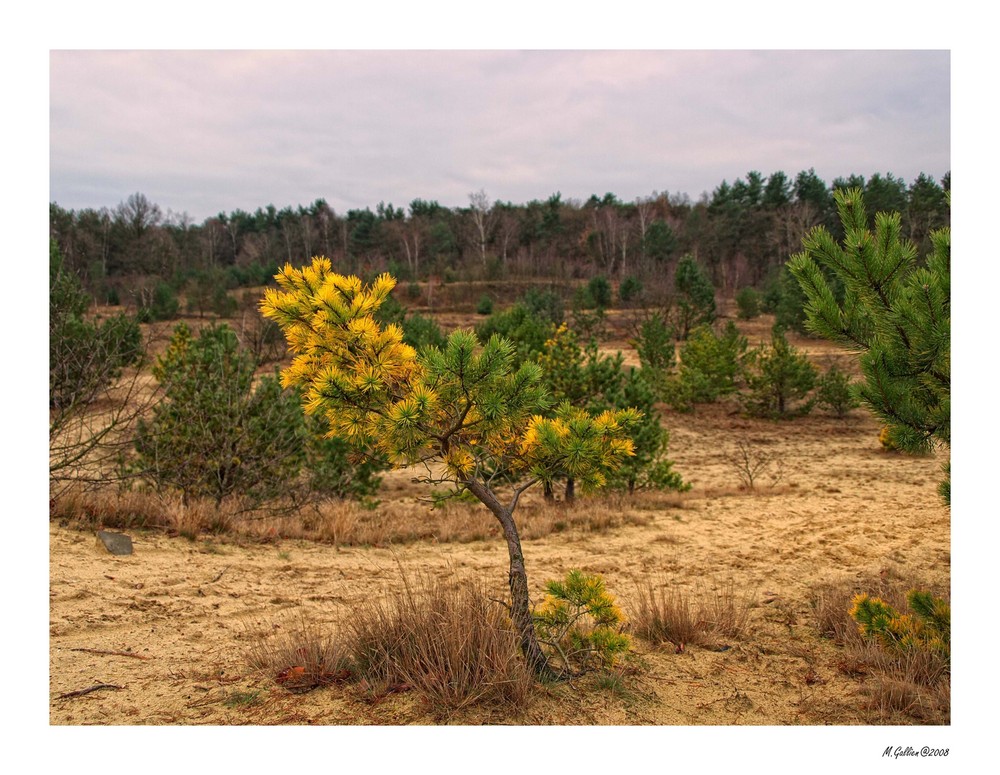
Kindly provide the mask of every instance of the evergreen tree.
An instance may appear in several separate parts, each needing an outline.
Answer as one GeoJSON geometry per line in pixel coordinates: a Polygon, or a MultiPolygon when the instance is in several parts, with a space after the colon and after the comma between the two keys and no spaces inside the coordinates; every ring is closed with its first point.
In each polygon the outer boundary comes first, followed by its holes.
{"type": "Polygon", "coordinates": [[[772,338],[769,345],[762,345],[747,354],[743,376],[746,384],[746,391],[740,394],[740,400],[748,414],[759,417],[781,418],[809,413],[813,405],[813,400],[805,400],[816,384],[816,371],[806,356],[790,345],[781,327],[776,325],[772,331],[772,338]],[[793,407],[794,402],[800,402],[793,407]]]}
{"type": "Polygon", "coordinates": [[[639,324],[632,343],[636,350],[643,370],[647,373],[649,382],[662,398],[664,386],[676,363],[676,352],[674,330],[665,313],[657,312],[645,315],[639,324]]]}
{"type": "MultiPolygon", "coordinates": [[[[842,246],[822,227],[809,232],[803,243],[804,251],[792,257],[789,266],[809,300],[805,310],[811,331],[859,352],[863,380],[858,389],[859,398],[889,426],[890,441],[901,450],[926,453],[939,443],[950,447],[950,227],[931,232],[933,250],[923,266],[918,260],[916,246],[902,238],[899,213],[876,214],[874,230],[870,230],[861,190],[853,189],[836,192],[836,200],[845,235],[842,246]],[[822,270],[832,272],[844,285],[844,301],[839,304],[822,270]]],[[[946,499],[950,497],[950,474],[940,488],[946,499]]]]}
{"type": "Polygon", "coordinates": [[[852,409],[859,405],[852,382],[847,374],[842,371],[834,363],[818,381],[816,398],[819,405],[827,408],[838,417],[843,417],[852,409]]]}
{"type": "MultiPolygon", "coordinates": [[[[662,427],[659,412],[655,409],[656,395],[650,378],[659,372],[625,367],[621,352],[613,356],[599,353],[596,342],[591,341],[585,349],[580,347],[575,333],[562,324],[547,342],[545,350],[538,358],[546,385],[557,402],[568,402],[594,414],[610,410],[637,409],[642,417],[626,431],[633,444],[633,455],[624,460],[619,468],[608,475],[608,487],[633,492],[638,489],[687,489],[680,475],[673,471],[672,462],[667,459],[668,432],[662,427]]],[[[568,477],[566,484],[566,502],[573,501],[574,485],[572,477],[568,477]]]]}
{"type": "Polygon", "coordinates": [[[155,407],[151,421],[139,423],[135,442],[140,470],[159,486],[180,489],[186,503],[191,496],[209,496],[218,504],[231,495],[240,494],[256,504],[282,493],[301,471],[305,438],[301,409],[295,395],[284,391],[275,377],[263,377],[254,388],[254,362],[239,346],[235,333],[226,325],[207,327],[196,338],[183,322],[176,329],[168,347],[152,369],[164,392],[164,400],[155,407]]]}
{"type": "Polygon", "coordinates": [[[633,450],[625,431],[639,419],[637,411],[604,412],[596,417],[565,403],[550,418],[542,415],[552,404],[543,386],[540,366],[529,361],[515,367],[515,347],[497,335],[482,345],[472,331],[455,331],[442,349],[430,347],[419,353],[403,342],[399,326],[380,327],[373,315],[395,286],[392,277],[383,274],[367,287],[357,278],[333,274],[329,260],[315,257],[311,266],[298,270],[288,266],[277,276],[281,291],[267,290],[261,306],[264,314],[282,326],[295,357],[281,377],[285,386],[301,386],[306,412],[324,417],[332,431],[360,450],[383,455],[396,466],[437,462],[443,479],[482,502],[499,522],[508,548],[511,614],[528,665],[541,677],[554,675],[539,645],[531,616],[527,575],[514,512],[522,494],[533,484],[564,474],[572,475],[585,489],[603,486],[607,471],[618,467],[633,450]],[[502,500],[502,488],[510,488],[510,500],[502,500]]]}
{"type": "Polygon", "coordinates": [[[675,309],[676,333],[681,340],[686,339],[693,328],[698,325],[713,323],[716,317],[716,308],[713,284],[692,256],[685,256],[678,263],[674,279],[675,292],[675,309]]]}
{"type": "Polygon", "coordinates": [[[735,391],[738,387],[737,382],[742,370],[747,348],[747,339],[741,335],[733,322],[729,321],[720,336],[710,326],[702,325],[695,328],[681,349],[680,364],[677,374],[668,379],[664,393],[666,402],[674,408],[683,411],[690,410],[695,403],[711,403],[735,391]]]}
{"type": "Polygon", "coordinates": [[[634,455],[625,459],[620,467],[609,475],[609,487],[633,493],[638,490],[668,490],[686,491],[691,487],[673,467],[673,462],[668,458],[669,432],[662,426],[660,414],[655,405],[657,398],[647,372],[641,369],[630,368],[624,370],[615,391],[609,397],[613,406],[636,408],[641,414],[641,418],[629,432],[629,436],[633,443],[634,455]]]}

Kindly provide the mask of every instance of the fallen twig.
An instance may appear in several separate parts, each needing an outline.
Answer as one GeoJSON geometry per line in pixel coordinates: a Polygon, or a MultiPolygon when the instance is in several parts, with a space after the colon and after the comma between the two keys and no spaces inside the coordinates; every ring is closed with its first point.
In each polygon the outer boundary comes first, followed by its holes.
{"type": "Polygon", "coordinates": [[[105,650],[89,648],[72,648],[71,651],[91,653],[95,654],[113,656],[125,656],[144,660],[148,660],[150,657],[129,651],[123,651],[105,650]]]}
{"type": "Polygon", "coordinates": [[[81,690],[74,691],[65,693],[55,698],[58,699],[67,699],[82,696],[98,690],[107,689],[121,690],[123,687],[121,686],[103,683],[100,683],[81,690]]]}
{"type": "Polygon", "coordinates": [[[226,566],[214,577],[210,583],[214,583],[220,580],[222,576],[230,566],[226,566]]]}

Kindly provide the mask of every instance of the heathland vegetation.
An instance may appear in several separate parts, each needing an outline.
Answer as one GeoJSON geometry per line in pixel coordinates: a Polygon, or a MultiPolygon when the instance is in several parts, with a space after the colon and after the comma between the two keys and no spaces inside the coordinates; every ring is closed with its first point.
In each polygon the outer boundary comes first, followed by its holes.
{"type": "MultiPolygon", "coordinates": [[[[793,434],[796,420],[819,407],[841,421],[862,404],[885,422],[884,444],[909,454],[950,445],[950,301],[949,176],[939,183],[923,175],[909,185],[891,175],[838,179],[829,187],[811,171],[792,177],[752,173],[696,201],[664,193],[627,203],[610,194],[580,202],[551,198],[515,206],[472,193],[465,209],[415,199],[406,210],[385,204],[339,215],[320,200],[308,207],[238,211],[195,224],[135,194],[116,208],[73,212],[50,204],[50,514],[84,524],[174,531],[195,540],[202,531],[279,541],[291,518],[299,534],[346,546],[406,540],[479,540],[495,533],[485,529],[462,537],[406,519],[371,532],[391,469],[413,470],[437,516],[471,500],[493,517],[508,554],[506,599],[476,583],[453,588],[431,581],[357,609],[336,637],[303,625],[290,642],[260,641],[246,655],[250,663],[290,690],[351,681],[382,697],[403,685],[452,710],[482,701],[523,705],[536,684],[595,674],[617,686],[634,638],[674,648],[741,636],[755,601],[732,591],[698,601],[644,584],[628,620],[600,575],[564,567],[533,606],[522,534],[537,535],[514,514],[535,484],[555,535],[573,524],[573,505],[599,491],[631,499],[688,491],[699,472],[679,468],[670,456],[670,418],[723,404],[742,419],[779,422],[793,434]],[[789,336],[832,338],[862,356],[824,365],[789,336]],[[345,502],[356,503],[352,526],[335,525],[327,515],[345,502]],[[739,326],[767,318],[768,338],[753,343],[739,326]]],[[[925,718],[946,719],[950,621],[947,600],[913,586],[885,602],[883,589],[825,590],[815,606],[819,633],[868,648],[866,665],[888,685],[906,684],[905,703],[892,700],[886,717],[898,722],[918,704],[925,718]],[[916,618],[897,613],[904,593],[916,618]]],[[[770,468],[776,482],[784,462],[745,436],[729,460],[748,493],[770,468]]]]}

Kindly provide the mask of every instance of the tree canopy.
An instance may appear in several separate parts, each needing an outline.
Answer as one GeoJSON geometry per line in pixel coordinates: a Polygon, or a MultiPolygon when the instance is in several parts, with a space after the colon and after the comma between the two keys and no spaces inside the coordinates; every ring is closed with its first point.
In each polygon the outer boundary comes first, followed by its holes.
{"type": "MultiPolygon", "coordinates": [[[[845,235],[841,245],[824,227],[815,228],[803,241],[803,251],[793,256],[788,266],[806,294],[807,327],[813,332],[859,352],[864,379],[857,388],[860,399],[888,424],[892,443],[901,450],[925,453],[939,443],[950,447],[950,228],[941,228],[929,233],[933,251],[921,262],[916,245],[902,236],[900,213],[878,212],[874,218],[874,230],[870,227],[861,189],[839,189],[834,195],[845,235]],[[843,302],[838,302],[823,268],[844,284],[843,302]]],[[[946,479],[941,489],[947,498],[951,487],[946,479]]]]}

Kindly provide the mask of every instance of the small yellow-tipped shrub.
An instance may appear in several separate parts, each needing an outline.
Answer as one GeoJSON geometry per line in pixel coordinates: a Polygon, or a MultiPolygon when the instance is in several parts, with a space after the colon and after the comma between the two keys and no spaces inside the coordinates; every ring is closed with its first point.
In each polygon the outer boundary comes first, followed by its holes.
{"type": "Polygon", "coordinates": [[[553,580],[546,583],[547,596],[534,613],[535,624],[541,644],[556,655],[563,666],[564,673],[613,666],[630,649],[630,638],[620,631],[626,621],[624,615],[606,589],[602,576],[586,574],[578,570],[571,570],[562,582],[553,580]]]}
{"type": "Polygon", "coordinates": [[[892,441],[890,426],[884,425],[881,429],[879,435],[879,441],[882,448],[886,451],[899,451],[899,449],[893,440],[892,441]]]}
{"type": "Polygon", "coordinates": [[[886,651],[905,654],[920,651],[934,653],[950,662],[950,607],[947,602],[920,590],[911,590],[906,597],[912,613],[900,613],[883,600],[861,593],[853,599],[850,615],[857,623],[862,634],[876,641],[886,651]]]}

